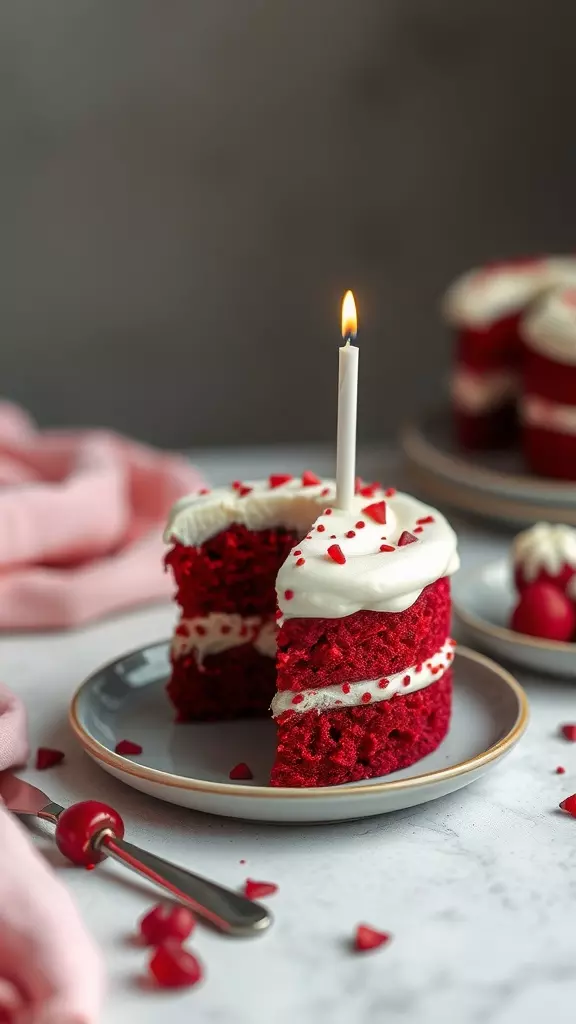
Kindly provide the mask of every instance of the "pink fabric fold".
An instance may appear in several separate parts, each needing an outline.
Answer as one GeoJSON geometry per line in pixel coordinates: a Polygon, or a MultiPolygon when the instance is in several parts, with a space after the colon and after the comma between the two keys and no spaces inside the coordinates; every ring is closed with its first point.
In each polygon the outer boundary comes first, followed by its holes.
{"type": "Polygon", "coordinates": [[[170,594],[170,583],[162,567],[162,529],[173,501],[203,484],[199,474],[183,457],[154,450],[108,431],[39,431],[22,410],[6,402],[0,404],[0,629],[72,627],[140,603],[162,599],[170,594]]]}
{"type": "MultiPolygon", "coordinates": [[[[0,804],[0,1024],[97,1024],[103,995],[104,973],[100,955],[84,927],[68,892],[35,849],[29,837],[17,821],[0,804]]],[[[18,700],[0,684],[0,771],[19,765],[26,759],[28,753],[24,709],[18,700]]]]}

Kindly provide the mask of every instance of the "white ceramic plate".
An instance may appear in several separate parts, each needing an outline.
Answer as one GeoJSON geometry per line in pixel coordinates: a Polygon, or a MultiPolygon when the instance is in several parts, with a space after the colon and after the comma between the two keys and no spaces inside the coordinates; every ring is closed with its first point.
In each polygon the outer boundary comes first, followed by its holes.
{"type": "Polygon", "coordinates": [[[466,639],[499,658],[516,663],[536,673],[540,672],[559,676],[576,677],[576,644],[551,641],[527,636],[508,629],[508,623],[517,598],[509,565],[505,558],[466,572],[458,572],[452,583],[453,606],[455,617],[462,628],[466,639]]]}
{"type": "Polygon", "coordinates": [[[454,665],[454,710],[450,732],[436,752],[409,768],[384,778],[330,788],[308,789],[271,788],[266,784],[273,758],[275,731],[272,720],[176,725],[163,687],[168,674],[168,643],[162,643],[137,651],[97,671],[80,687],[69,708],[72,728],[89,755],[109,773],[142,792],[182,806],[226,816],[276,822],[320,822],[346,820],[397,810],[441,797],[474,781],[502,758],[521,737],[528,720],[527,701],[523,690],[510,674],[484,657],[464,649],[457,650],[454,665]],[[255,775],[253,782],[231,784],[228,777],[231,767],[242,760],[249,763],[255,775]],[[142,745],[143,754],[131,760],[113,753],[120,739],[130,739],[142,745]]]}
{"type": "Polygon", "coordinates": [[[402,437],[402,445],[412,485],[432,501],[516,526],[532,525],[539,520],[564,523],[576,526],[576,483],[551,480],[531,475],[527,472],[519,450],[500,452],[466,454],[459,450],[452,433],[449,412],[444,411],[425,417],[422,421],[407,428],[402,437]]]}

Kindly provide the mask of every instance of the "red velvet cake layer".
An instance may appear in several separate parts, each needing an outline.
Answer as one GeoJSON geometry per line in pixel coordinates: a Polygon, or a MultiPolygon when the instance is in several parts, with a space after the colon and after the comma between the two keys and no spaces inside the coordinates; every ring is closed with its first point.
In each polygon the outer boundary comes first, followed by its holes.
{"type": "Polygon", "coordinates": [[[271,778],[271,785],[287,787],[306,787],[329,786],[387,775],[410,765],[435,750],[446,734],[449,726],[451,709],[452,673],[450,668],[439,681],[416,692],[376,703],[320,713],[313,711],[302,713],[287,711],[278,720],[278,748],[271,778]]]}
{"type": "Polygon", "coordinates": [[[444,578],[427,587],[411,607],[399,613],[362,611],[349,616],[335,619],[313,618],[287,619],[279,631],[277,661],[278,689],[297,691],[389,675],[423,662],[441,648],[449,633],[451,609],[449,580],[444,578]]]}
{"type": "Polygon", "coordinates": [[[202,665],[198,665],[194,652],[172,661],[172,676],[168,684],[167,691],[177,711],[177,721],[204,721],[259,717],[269,714],[269,707],[275,692],[276,672],[274,659],[263,655],[250,644],[244,644],[220,653],[206,656],[202,665]]]}
{"type": "Polygon", "coordinates": [[[524,379],[523,390],[525,395],[538,395],[561,405],[576,406],[576,365],[569,365],[554,362],[537,352],[527,349],[524,364],[524,379]]]}
{"type": "Polygon", "coordinates": [[[467,413],[459,409],[455,409],[454,414],[455,431],[458,442],[465,449],[478,451],[505,448],[512,445],[518,433],[517,413],[515,403],[508,403],[479,415],[467,413]]]}
{"type": "Polygon", "coordinates": [[[521,357],[521,342],[519,336],[519,325],[521,314],[516,314],[502,318],[483,328],[472,329],[468,328],[460,330],[456,337],[456,362],[472,370],[497,370],[516,367],[521,357]]]}
{"type": "Polygon", "coordinates": [[[166,564],[173,572],[177,587],[176,599],[185,617],[190,618],[216,611],[236,613],[242,615],[273,615],[276,605],[275,580],[278,569],[298,540],[295,534],[282,528],[271,529],[254,532],[239,524],[234,524],[197,548],[187,547],[177,542],[166,556],[166,564]]]}

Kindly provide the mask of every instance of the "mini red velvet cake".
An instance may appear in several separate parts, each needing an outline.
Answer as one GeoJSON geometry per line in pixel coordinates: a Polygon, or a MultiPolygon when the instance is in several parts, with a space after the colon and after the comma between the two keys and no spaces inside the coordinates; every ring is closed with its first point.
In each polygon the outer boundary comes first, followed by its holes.
{"type": "Polygon", "coordinates": [[[406,767],[434,750],[445,736],[450,721],[453,644],[449,637],[451,607],[448,577],[458,566],[455,535],[443,516],[410,496],[359,483],[351,512],[334,509],[335,485],[306,471],[300,479],[274,474],[266,482],[241,483],[184,498],[173,509],[164,538],[172,545],[166,560],[174,575],[182,615],[172,643],[172,675],[167,689],[181,721],[200,721],[268,714],[270,705],[278,730],[277,754],[270,783],[277,786],[325,786],[378,776],[406,767]]]}
{"type": "Polygon", "coordinates": [[[520,596],[511,618],[511,627],[518,632],[537,637],[566,642],[573,640],[576,632],[576,529],[565,525],[540,523],[516,536],[512,549],[512,558],[515,583],[520,596]]]}
{"type": "Polygon", "coordinates": [[[519,331],[519,320],[528,306],[550,287],[576,284],[576,259],[567,256],[497,262],[466,273],[453,284],[444,298],[443,309],[445,319],[456,332],[457,345],[455,365],[451,385],[456,430],[459,442],[465,449],[483,449],[507,446],[515,435],[516,421],[516,399],[519,389],[523,354],[519,331]]]}
{"type": "Polygon", "coordinates": [[[524,450],[530,468],[539,475],[576,480],[576,288],[551,290],[527,313],[521,325],[521,335],[525,345],[522,393],[520,403],[524,450]]]}

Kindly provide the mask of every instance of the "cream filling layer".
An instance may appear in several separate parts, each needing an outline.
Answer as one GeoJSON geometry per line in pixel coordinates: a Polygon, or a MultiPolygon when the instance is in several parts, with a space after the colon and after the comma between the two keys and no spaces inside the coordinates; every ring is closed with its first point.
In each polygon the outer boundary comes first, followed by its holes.
{"type": "Polygon", "coordinates": [[[520,413],[522,421],[529,426],[545,429],[568,435],[576,435],[576,406],[559,404],[537,395],[529,394],[522,399],[520,405],[520,413]]]}
{"type": "Polygon", "coordinates": [[[320,712],[387,700],[399,693],[403,695],[413,693],[438,681],[450,667],[454,657],[455,641],[448,639],[441,649],[421,665],[412,667],[384,678],[335,685],[314,689],[309,689],[296,693],[292,691],[278,691],[271,704],[272,717],[276,718],[288,710],[300,713],[312,710],[320,712]]]}
{"type": "Polygon", "coordinates": [[[173,637],[171,648],[173,658],[178,659],[193,651],[200,665],[206,656],[217,654],[250,642],[262,655],[274,658],[276,654],[276,641],[277,627],[274,619],[258,616],[244,617],[238,614],[217,612],[204,617],[182,618],[173,637]]]}
{"type": "Polygon", "coordinates": [[[518,376],[513,372],[505,370],[482,373],[471,370],[465,367],[457,367],[452,375],[451,384],[451,394],[456,407],[462,411],[471,415],[480,415],[500,407],[515,397],[518,387],[518,376]]]}

